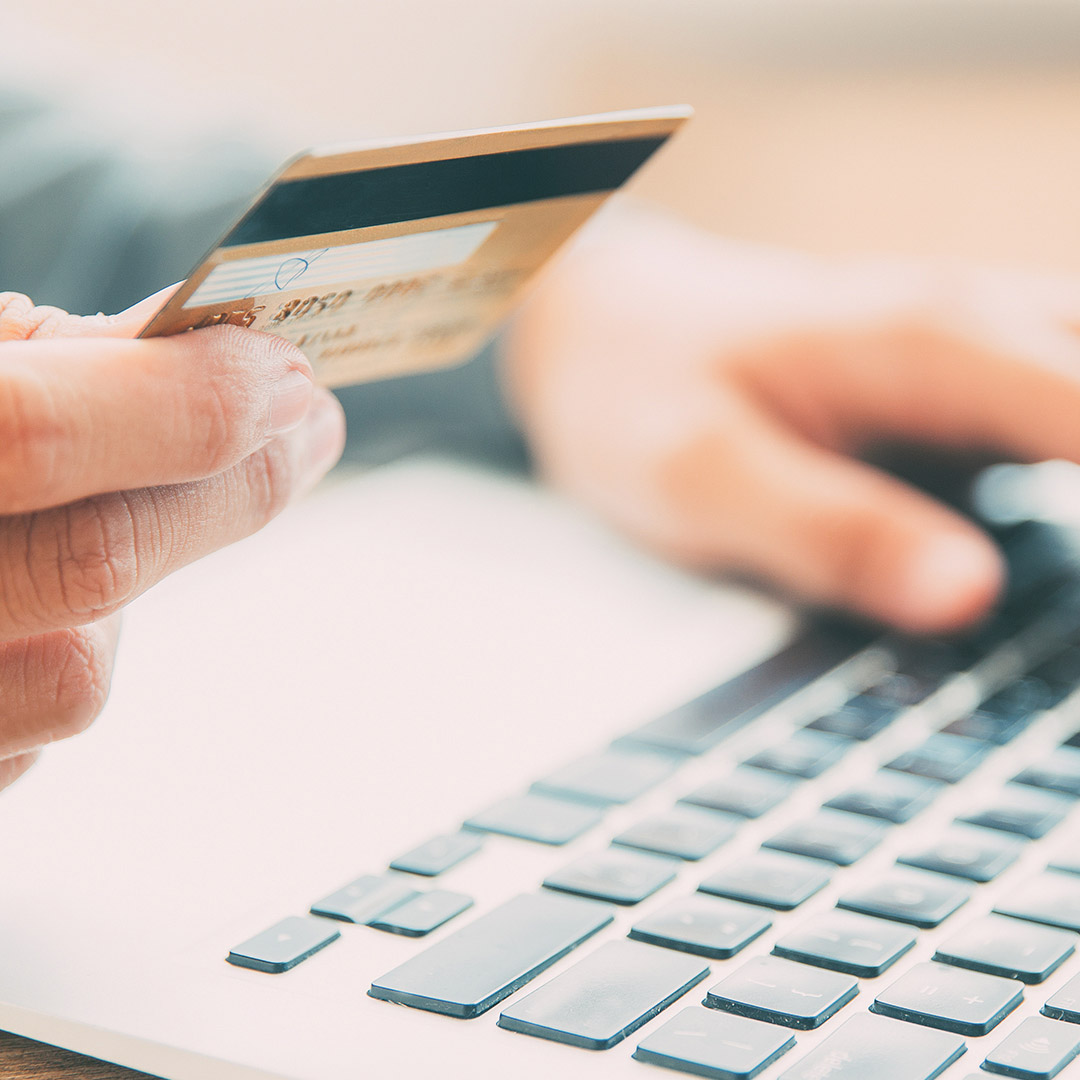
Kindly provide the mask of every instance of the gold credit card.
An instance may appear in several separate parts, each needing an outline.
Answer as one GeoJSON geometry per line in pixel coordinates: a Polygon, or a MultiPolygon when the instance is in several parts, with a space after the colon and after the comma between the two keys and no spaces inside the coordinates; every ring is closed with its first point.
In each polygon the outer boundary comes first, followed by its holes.
{"type": "Polygon", "coordinates": [[[335,386],[432,369],[464,361],[479,351],[540,265],[691,115],[686,107],[621,112],[561,121],[305,152],[287,163],[259,194],[243,216],[143,330],[141,336],[163,336],[227,322],[286,337],[306,353],[321,385],[335,386]]]}

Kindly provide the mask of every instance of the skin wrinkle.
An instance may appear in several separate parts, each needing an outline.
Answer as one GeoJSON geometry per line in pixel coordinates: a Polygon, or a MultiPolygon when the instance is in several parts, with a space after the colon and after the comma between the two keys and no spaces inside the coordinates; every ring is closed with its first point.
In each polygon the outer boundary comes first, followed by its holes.
{"type": "Polygon", "coordinates": [[[61,508],[55,542],[60,554],[55,575],[61,592],[62,610],[81,620],[101,617],[129,601],[137,591],[139,581],[137,548],[134,523],[122,494],[94,498],[72,506],[61,508]]]}
{"type": "Polygon", "coordinates": [[[66,646],[59,672],[55,677],[55,706],[59,720],[45,732],[47,743],[83,733],[104,706],[108,695],[109,674],[98,651],[94,646],[100,635],[95,626],[81,630],[71,630],[64,632],[66,646]]]}

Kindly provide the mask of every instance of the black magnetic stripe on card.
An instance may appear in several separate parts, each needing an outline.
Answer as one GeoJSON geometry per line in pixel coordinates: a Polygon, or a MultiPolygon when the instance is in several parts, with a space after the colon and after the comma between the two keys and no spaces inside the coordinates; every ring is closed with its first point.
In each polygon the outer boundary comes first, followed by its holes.
{"type": "Polygon", "coordinates": [[[395,223],[561,197],[612,191],[626,181],[667,139],[660,137],[571,144],[392,166],[282,182],[272,187],[238,224],[222,245],[228,247],[395,223]]]}

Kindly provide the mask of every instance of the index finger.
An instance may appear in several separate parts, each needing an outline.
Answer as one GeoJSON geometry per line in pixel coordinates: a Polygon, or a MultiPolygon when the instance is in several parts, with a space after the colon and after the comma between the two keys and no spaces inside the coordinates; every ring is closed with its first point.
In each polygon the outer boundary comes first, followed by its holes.
{"type": "Polygon", "coordinates": [[[125,341],[101,336],[15,341],[0,344],[0,515],[35,510],[106,492],[180,483],[216,475],[263,447],[273,436],[299,424],[310,408],[313,388],[311,368],[302,352],[282,339],[229,325],[167,338],[125,341]]]}

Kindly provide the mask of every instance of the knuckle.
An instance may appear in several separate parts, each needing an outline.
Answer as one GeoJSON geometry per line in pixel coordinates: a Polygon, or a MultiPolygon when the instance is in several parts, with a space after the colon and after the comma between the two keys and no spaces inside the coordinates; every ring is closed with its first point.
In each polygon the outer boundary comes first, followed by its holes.
{"type": "Polygon", "coordinates": [[[26,379],[11,376],[0,379],[0,492],[0,503],[7,512],[47,504],[57,482],[61,448],[66,437],[66,429],[61,415],[41,384],[26,379]]]}
{"type": "Polygon", "coordinates": [[[136,524],[128,502],[123,493],[112,493],[34,516],[31,520],[27,545],[28,572],[31,586],[43,611],[50,615],[74,619],[77,623],[88,622],[117,610],[135,595],[140,581],[136,524]]]}
{"type": "Polygon", "coordinates": [[[67,313],[60,309],[44,305],[35,305],[31,299],[23,294],[11,292],[0,293],[0,341],[27,340],[31,338],[47,338],[55,335],[63,326],[68,317],[67,313]]]}
{"type": "Polygon", "coordinates": [[[201,460],[201,470],[207,475],[215,475],[221,472],[234,461],[240,441],[237,417],[236,395],[228,379],[218,377],[208,380],[193,411],[192,420],[193,425],[192,436],[193,444],[201,460]]]}
{"type": "Polygon", "coordinates": [[[53,741],[82,733],[100,713],[108,697],[111,671],[100,636],[81,628],[59,632],[54,635],[54,718],[49,735],[53,741]]]}
{"type": "Polygon", "coordinates": [[[253,526],[257,529],[278,515],[290,503],[293,493],[295,468],[289,446],[284,440],[278,440],[250,457],[244,465],[244,478],[253,526]]]}
{"type": "Polygon", "coordinates": [[[892,546],[889,525],[881,514],[867,508],[853,511],[843,516],[833,529],[827,530],[828,549],[822,552],[822,561],[828,570],[827,591],[845,604],[855,605],[877,585],[889,570],[889,552],[892,546]]]}

